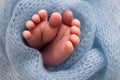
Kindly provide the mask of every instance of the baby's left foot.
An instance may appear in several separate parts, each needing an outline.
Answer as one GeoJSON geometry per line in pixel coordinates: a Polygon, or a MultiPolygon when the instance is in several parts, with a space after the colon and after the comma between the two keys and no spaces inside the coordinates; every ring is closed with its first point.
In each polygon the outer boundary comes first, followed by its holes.
{"type": "Polygon", "coordinates": [[[79,44],[80,38],[79,39],[80,33],[80,24],[79,20],[75,19],[73,19],[73,15],[71,11],[68,10],[64,12],[62,19],[63,19],[63,23],[60,27],[57,37],[48,45],[46,46],[42,52],[43,61],[45,66],[50,66],[57,65],[64,61],[67,57],[68,58],[73,51],[75,47],[79,44]]]}

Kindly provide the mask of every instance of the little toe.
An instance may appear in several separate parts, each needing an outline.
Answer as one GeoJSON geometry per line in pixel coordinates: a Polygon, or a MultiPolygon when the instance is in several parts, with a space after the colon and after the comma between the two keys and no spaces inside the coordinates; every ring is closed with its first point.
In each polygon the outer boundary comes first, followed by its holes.
{"type": "Polygon", "coordinates": [[[77,34],[75,35],[80,36],[80,28],[75,26],[72,26],[71,29],[71,34],[77,34]]]}
{"type": "Polygon", "coordinates": [[[48,16],[47,11],[43,9],[44,10],[40,10],[38,13],[40,17],[40,19],[44,21],[47,20],[48,16]]]}
{"type": "Polygon", "coordinates": [[[74,19],[71,24],[73,26],[81,27],[80,26],[80,21],[76,19],[74,19]]]}
{"type": "Polygon", "coordinates": [[[36,23],[39,23],[40,22],[40,18],[38,14],[34,14],[32,17],[32,21],[36,23]]]}
{"type": "Polygon", "coordinates": [[[74,47],[71,41],[67,41],[66,43],[66,47],[65,51],[67,52],[64,53],[68,53],[66,55],[66,57],[70,56],[70,54],[74,51],[74,47]]]}
{"type": "Polygon", "coordinates": [[[73,14],[70,10],[66,10],[63,14],[63,22],[67,25],[71,26],[71,23],[73,19],[73,14]]]}
{"type": "Polygon", "coordinates": [[[27,41],[31,36],[31,35],[30,31],[25,30],[24,32],[23,30],[23,36],[27,41]]]}
{"type": "Polygon", "coordinates": [[[30,30],[34,28],[35,27],[35,23],[32,21],[30,20],[26,22],[26,28],[30,30]]]}
{"type": "Polygon", "coordinates": [[[70,36],[70,41],[72,42],[74,46],[77,46],[79,44],[80,40],[80,39],[77,35],[73,34],[70,36]]]}
{"type": "Polygon", "coordinates": [[[49,21],[50,27],[55,28],[61,25],[62,22],[62,18],[60,13],[56,12],[54,12],[51,16],[49,21]]]}

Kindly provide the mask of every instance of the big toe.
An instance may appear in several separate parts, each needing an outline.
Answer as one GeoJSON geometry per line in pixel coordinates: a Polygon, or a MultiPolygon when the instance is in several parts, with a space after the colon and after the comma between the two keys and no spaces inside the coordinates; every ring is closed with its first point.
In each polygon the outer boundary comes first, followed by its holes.
{"type": "Polygon", "coordinates": [[[49,21],[50,27],[54,28],[60,26],[62,22],[62,18],[60,13],[56,12],[54,12],[51,16],[49,21]]]}
{"type": "Polygon", "coordinates": [[[73,18],[73,14],[70,10],[66,10],[63,14],[63,22],[67,25],[71,26],[71,25],[73,18]]]}
{"type": "Polygon", "coordinates": [[[43,44],[47,43],[53,40],[56,36],[58,32],[58,30],[60,26],[62,23],[62,19],[61,14],[57,13],[59,12],[56,12],[52,13],[52,14],[48,22],[49,26],[45,28],[44,33],[43,31],[43,35],[44,39],[43,44]]]}

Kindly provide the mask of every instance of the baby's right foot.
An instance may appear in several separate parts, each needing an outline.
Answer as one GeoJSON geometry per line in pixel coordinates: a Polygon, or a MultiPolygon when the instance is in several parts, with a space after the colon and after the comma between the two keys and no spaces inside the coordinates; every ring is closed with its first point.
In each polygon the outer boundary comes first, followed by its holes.
{"type": "Polygon", "coordinates": [[[46,44],[53,40],[56,36],[59,28],[61,25],[62,19],[61,14],[60,14],[56,12],[54,12],[51,16],[49,22],[48,19],[46,10],[41,10],[37,13],[39,14],[34,14],[32,17],[32,19],[26,22],[26,26],[28,30],[25,30],[23,33],[24,38],[26,39],[28,43],[31,47],[36,49],[41,50],[42,47],[46,44]]]}
{"type": "Polygon", "coordinates": [[[72,52],[74,49],[79,43],[80,37],[79,39],[80,33],[80,24],[79,20],[73,19],[73,16],[71,11],[65,11],[62,18],[61,15],[59,13],[55,12],[52,14],[49,21],[47,19],[47,12],[44,10],[40,10],[38,14],[33,15],[32,20],[30,20],[26,22],[26,26],[28,30],[24,31],[23,34],[24,37],[27,41],[29,45],[33,48],[40,50],[42,52],[42,56],[43,60],[45,66],[51,66],[56,65],[62,62],[68,57],[69,57],[72,52]],[[50,43],[47,45],[45,44],[50,43]],[[63,18],[63,23],[62,21],[63,18]]]}

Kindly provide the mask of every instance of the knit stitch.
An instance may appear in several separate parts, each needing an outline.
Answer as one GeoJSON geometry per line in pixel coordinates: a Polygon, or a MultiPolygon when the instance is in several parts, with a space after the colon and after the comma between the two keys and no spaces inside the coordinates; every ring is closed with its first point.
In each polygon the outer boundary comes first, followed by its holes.
{"type": "Polygon", "coordinates": [[[120,0],[0,0],[0,80],[120,80],[120,0]],[[42,57],[41,56],[41,52],[37,51],[36,49],[30,48],[27,44],[25,40],[22,36],[22,33],[25,29],[25,22],[30,19],[33,14],[37,13],[40,9],[46,9],[48,13],[49,16],[54,12],[56,11],[61,13],[62,14],[66,9],[70,9],[73,13],[74,17],[80,20],[81,24],[81,41],[78,47],[76,47],[74,51],[69,58],[59,65],[51,67],[45,68],[43,65],[42,57]]]}

